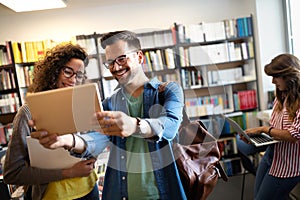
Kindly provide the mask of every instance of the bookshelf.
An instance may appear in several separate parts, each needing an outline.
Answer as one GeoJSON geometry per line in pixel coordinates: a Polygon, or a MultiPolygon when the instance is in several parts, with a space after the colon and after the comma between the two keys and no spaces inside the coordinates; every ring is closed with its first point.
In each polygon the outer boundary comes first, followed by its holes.
{"type": "MultiPolygon", "coordinates": [[[[174,23],[169,29],[161,30],[156,30],[143,33],[137,33],[142,45],[142,50],[145,56],[143,68],[146,74],[149,78],[157,77],[160,81],[173,81],[177,82],[182,86],[184,90],[187,113],[191,117],[196,119],[221,113],[244,112],[255,110],[259,108],[257,88],[257,75],[252,16],[246,16],[233,19],[228,19],[216,22],[201,22],[197,24],[185,25],[174,23]]],[[[109,71],[102,64],[105,59],[105,55],[104,50],[100,47],[99,42],[101,34],[94,33],[89,35],[82,35],[76,36],[77,42],[87,49],[92,59],[90,66],[92,77],[95,81],[99,81],[101,86],[101,97],[104,98],[110,95],[117,83],[112,77],[109,71]]]]}
{"type": "MultiPolygon", "coordinates": [[[[233,19],[228,19],[216,22],[201,22],[197,24],[186,25],[174,23],[169,29],[161,30],[156,30],[137,34],[141,42],[142,50],[144,54],[144,63],[143,67],[146,74],[149,78],[157,77],[160,81],[174,81],[179,83],[184,90],[185,100],[185,107],[189,116],[193,119],[207,120],[209,122],[208,126],[211,133],[215,133],[215,137],[219,138],[220,145],[224,147],[222,152],[224,161],[224,166],[233,174],[241,169],[237,152],[235,133],[216,116],[221,113],[229,114],[234,118],[241,121],[241,126],[246,127],[257,126],[256,113],[259,108],[257,88],[257,76],[255,46],[255,41],[252,22],[252,16],[246,16],[233,19]],[[235,165],[235,170],[232,172],[229,167],[230,163],[235,165]]],[[[101,35],[96,33],[89,35],[76,36],[78,42],[87,49],[90,49],[90,55],[96,59],[94,68],[97,68],[103,91],[102,98],[109,96],[116,84],[110,73],[102,64],[105,59],[105,54],[103,49],[98,45],[101,35]]]]}
{"type": "Polygon", "coordinates": [[[252,16],[218,22],[198,24],[201,36],[193,40],[195,34],[190,26],[184,26],[180,24],[174,24],[177,36],[177,40],[176,44],[178,53],[177,60],[177,66],[180,66],[181,81],[185,92],[186,106],[189,116],[195,117],[199,117],[223,113],[228,113],[242,111],[255,110],[259,108],[258,102],[257,85],[257,74],[254,42],[254,37],[252,27],[252,16]],[[243,22],[243,26],[239,24],[243,22]],[[184,30],[187,27],[188,31],[184,30]]]}
{"type": "Polygon", "coordinates": [[[12,44],[11,42],[6,42],[6,44],[0,45],[0,124],[5,125],[11,123],[18,109],[22,104],[22,102],[15,68],[15,60],[13,55],[12,44]]]}
{"type": "Polygon", "coordinates": [[[144,63],[143,65],[144,71],[149,78],[156,77],[161,81],[165,82],[174,81],[180,83],[180,76],[179,71],[176,66],[175,60],[176,54],[175,55],[176,50],[175,41],[173,38],[173,34],[171,29],[164,30],[158,30],[146,33],[138,33],[137,35],[141,42],[142,50],[144,54],[144,63]]]}
{"type": "Polygon", "coordinates": [[[259,103],[257,76],[256,62],[255,43],[252,20],[252,16],[246,16],[233,19],[228,19],[217,22],[202,22],[198,24],[186,25],[174,23],[173,27],[176,37],[175,47],[176,55],[176,65],[180,72],[180,81],[184,90],[185,98],[185,107],[189,116],[193,119],[199,119],[206,124],[210,133],[212,133],[217,138],[222,157],[221,162],[228,175],[231,176],[242,172],[242,167],[238,153],[235,134],[228,124],[217,115],[221,113],[225,114],[239,123],[242,128],[259,126],[259,121],[255,118],[259,109],[259,103]]]}

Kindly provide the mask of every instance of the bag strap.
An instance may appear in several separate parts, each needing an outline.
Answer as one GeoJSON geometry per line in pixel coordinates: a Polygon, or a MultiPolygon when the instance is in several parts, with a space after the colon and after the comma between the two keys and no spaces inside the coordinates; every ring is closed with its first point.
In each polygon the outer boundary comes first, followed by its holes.
{"type": "MultiPolygon", "coordinates": [[[[159,95],[159,100],[161,105],[163,105],[163,104],[165,100],[164,96],[164,92],[167,86],[170,82],[163,82],[159,85],[158,89],[159,95]]],[[[190,121],[190,120],[184,108],[182,110],[183,119],[181,124],[184,125],[189,123],[190,121]]],[[[202,125],[203,125],[202,121],[201,124],[202,125]]],[[[206,128],[205,125],[204,127],[206,128]]]]}

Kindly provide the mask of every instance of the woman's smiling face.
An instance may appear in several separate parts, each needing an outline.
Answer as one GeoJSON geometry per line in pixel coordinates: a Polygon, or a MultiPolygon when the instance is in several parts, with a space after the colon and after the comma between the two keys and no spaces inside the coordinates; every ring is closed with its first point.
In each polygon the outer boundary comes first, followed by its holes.
{"type": "Polygon", "coordinates": [[[64,68],[62,69],[58,78],[57,85],[58,88],[68,87],[72,87],[76,85],[76,84],[80,84],[82,83],[82,79],[80,82],[78,79],[79,78],[77,74],[78,73],[83,73],[84,75],[84,62],[81,60],[76,58],[72,58],[68,63],[67,62],[65,67],[66,67],[73,73],[74,73],[70,78],[66,77],[66,76],[63,70],[64,68]]]}

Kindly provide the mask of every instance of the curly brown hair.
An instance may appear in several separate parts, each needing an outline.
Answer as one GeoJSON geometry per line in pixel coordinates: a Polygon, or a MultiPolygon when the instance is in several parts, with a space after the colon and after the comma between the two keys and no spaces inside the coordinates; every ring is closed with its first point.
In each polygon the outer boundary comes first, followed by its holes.
{"type": "Polygon", "coordinates": [[[57,84],[58,78],[62,68],[73,58],[79,59],[83,61],[85,68],[89,62],[88,55],[85,50],[85,49],[78,45],[70,43],[65,44],[60,44],[47,51],[44,58],[35,63],[34,67],[33,78],[33,82],[28,89],[29,92],[37,92],[49,90],[57,88],[57,84]]]}
{"type": "Polygon", "coordinates": [[[277,87],[275,93],[278,103],[274,110],[277,111],[281,111],[283,108],[284,100],[286,103],[286,108],[289,114],[289,119],[293,120],[296,115],[296,111],[299,109],[300,105],[300,62],[298,58],[293,55],[289,54],[281,54],[272,59],[271,63],[267,64],[264,69],[265,73],[269,76],[276,77],[281,77],[286,83],[287,89],[284,91],[280,91],[277,87]]]}

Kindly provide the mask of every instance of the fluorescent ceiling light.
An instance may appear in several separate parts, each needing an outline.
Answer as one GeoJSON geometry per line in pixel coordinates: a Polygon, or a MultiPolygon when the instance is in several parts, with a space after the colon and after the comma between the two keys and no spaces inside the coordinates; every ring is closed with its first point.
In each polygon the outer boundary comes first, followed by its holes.
{"type": "Polygon", "coordinates": [[[66,7],[66,4],[64,0],[0,0],[0,3],[13,10],[16,12],[24,12],[37,10],[41,10],[58,8],[62,8],[66,7]]]}

